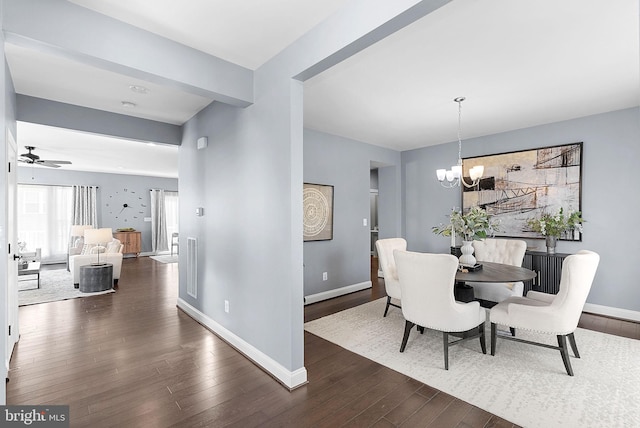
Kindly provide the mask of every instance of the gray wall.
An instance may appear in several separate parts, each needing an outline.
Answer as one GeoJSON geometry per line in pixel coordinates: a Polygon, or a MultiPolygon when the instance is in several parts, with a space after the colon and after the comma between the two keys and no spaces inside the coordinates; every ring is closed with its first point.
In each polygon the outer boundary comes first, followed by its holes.
{"type": "Polygon", "coordinates": [[[97,196],[98,216],[99,227],[111,227],[114,231],[118,228],[132,227],[141,232],[142,242],[142,252],[151,252],[151,222],[145,222],[143,218],[151,216],[150,205],[150,189],[178,190],[178,179],[118,174],[95,173],[75,171],[51,169],[43,167],[22,167],[18,167],[18,184],[64,185],[62,186],[83,185],[98,186],[97,196]],[[125,202],[132,207],[130,216],[119,214],[125,202]]]}
{"type": "MultiPolygon", "coordinates": [[[[304,292],[305,296],[360,283],[370,280],[370,189],[371,184],[370,161],[392,165],[400,165],[400,153],[336,136],[305,129],[304,134],[304,181],[310,183],[334,185],[333,239],[325,241],[312,241],[304,243],[304,292]],[[322,280],[322,272],[328,272],[327,282],[322,280]],[[363,219],[367,219],[367,226],[363,226],[363,219]]],[[[382,207],[390,221],[380,226],[382,230],[389,230],[389,223],[393,224],[401,219],[400,210],[392,205],[382,207]]],[[[400,176],[391,175],[387,186],[394,195],[400,195],[400,176]]]]}
{"type": "MultiPolygon", "coordinates": [[[[636,256],[640,250],[640,242],[632,237],[640,208],[640,198],[634,189],[638,171],[636,164],[640,158],[640,109],[633,108],[472,139],[463,141],[463,157],[469,157],[583,141],[582,211],[586,221],[582,242],[559,241],[557,252],[573,253],[581,249],[590,249],[601,254],[601,262],[587,302],[595,304],[640,312],[640,289],[637,285],[640,269],[636,256]]],[[[447,251],[450,240],[430,233],[431,227],[444,221],[451,208],[461,206],[459,190],[442,188],[435,177],[435,170],[455,163],[457,152],[457,142],[402,153],[404,192],[404,228],[409,248],[418,251],[447,251]]],[[[531,240],[530,246],[544,246],[540,240],[531,240]]]]}

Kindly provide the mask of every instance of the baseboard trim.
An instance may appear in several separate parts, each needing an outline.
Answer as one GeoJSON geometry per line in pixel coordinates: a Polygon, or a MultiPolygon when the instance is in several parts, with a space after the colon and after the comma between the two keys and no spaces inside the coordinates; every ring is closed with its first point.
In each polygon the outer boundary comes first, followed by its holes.
{"type": "Polygon", "coordinates": [[[216,322],[212,319],[179,297],[176,305],[189,316],[211,331],[270,375],[279,382],[290,390],[294,389],[307,383],[307,372],[305,367],[292,371],[288,370],[276,361],[216,322]]]}
{"type": "Polygon", "coordinates": [[[584,307],[583,312],[593,313],[594,314],[607,316],[631,321],[640,322],[640,312],[625,309],[617,308],[594,304],[586,303],[584,307]]]}
{"type": "Polygon", "coordinates": [[[371,281],[366,281],[360,283],[347,286],[311,295],[305,296],[305,305],[315,303],[358,291],[373,287],[371,281]]]}

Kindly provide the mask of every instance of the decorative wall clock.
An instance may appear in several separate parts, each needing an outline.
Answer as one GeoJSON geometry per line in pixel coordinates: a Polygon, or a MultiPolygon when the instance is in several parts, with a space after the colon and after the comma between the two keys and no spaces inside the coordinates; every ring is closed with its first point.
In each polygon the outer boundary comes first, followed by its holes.
{"type": "Polygon", "coordinates": [[[143,198],[134,191],[127,188],[123,188],[122,191],[116,191],[112,194],[108,196],[108,199],[105,205],[108,209],[110,215],[114,215],[115,218],[125,222],[133,221],[143,216],[146,210],[147,205],[143,203],[143,198]]]}

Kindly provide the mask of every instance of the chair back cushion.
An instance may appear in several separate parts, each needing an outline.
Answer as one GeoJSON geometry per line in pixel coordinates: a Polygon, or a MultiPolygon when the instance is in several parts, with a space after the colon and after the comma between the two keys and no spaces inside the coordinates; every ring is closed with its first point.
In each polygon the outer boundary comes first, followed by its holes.
{"type": "Polygon", "coordinates": [[[571,332],[576,328],[595,276],[599,262],[600,257],[597,253],[586,250],[582,250],[577,253],[566,257],[563,262],[559,291],[552,303],[551,307],[554,312],[562,314],[560,321],[560,329],[571,332]]]}
{"type": "Polygon", "coordinates": [[[388,295],[393,298],[400,299],[400,289],[393,252],[396,250],[406,251],[407,245],[406,240],[402,238],[388,238],[386,239],[381,239],[376,241],[376,246],[378,254],[380,267],[382,270],[385,282],[385,288],[388,295]]]}
{"type": "Polygon", "coordinates": [[[465,303],[457,303],[454,298],[454,285],[455,277],[458,266],[458,260],[455,256],[448,254],[439,254],[421,253],[395,250],[394,255],[396,262],[402,297],[402,311],[406,320],[427,328],[450,332],[465,331],[478,325],[485,320],[479,318],[480,308],[478,302],[465,303]]]}
{"type": "Polygon", "coordinates": [[[121,252],[122,246],[121,241],[117,239],[113,239],[111,242],[107,243],[106,248],[106,253],[117,253],[121,252]]]}
{"type": "Polygon", "coordinates": [[[527,246],[526,242],[521,240],[499,239],[488,238],[481,241],[473,241],[472,244],[475,250],[475,256],[478,261],[482,261],[500,263],[515,266],[522,266],[523,261],[527,246]]]}

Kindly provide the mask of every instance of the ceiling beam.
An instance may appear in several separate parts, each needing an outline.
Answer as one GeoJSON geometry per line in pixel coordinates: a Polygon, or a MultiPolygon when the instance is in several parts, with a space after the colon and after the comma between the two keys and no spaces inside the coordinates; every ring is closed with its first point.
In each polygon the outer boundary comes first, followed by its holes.
{"type": "Polygon", "coordinates": [[[4,0],[3,30],[6,42],[20,46],[62,56],[84,64],[155,83],[170,86],[189,93],[213,99],[234,106],[245,107],[253,103],[253,71],[93,11],[63,0],[4,0]]]}

